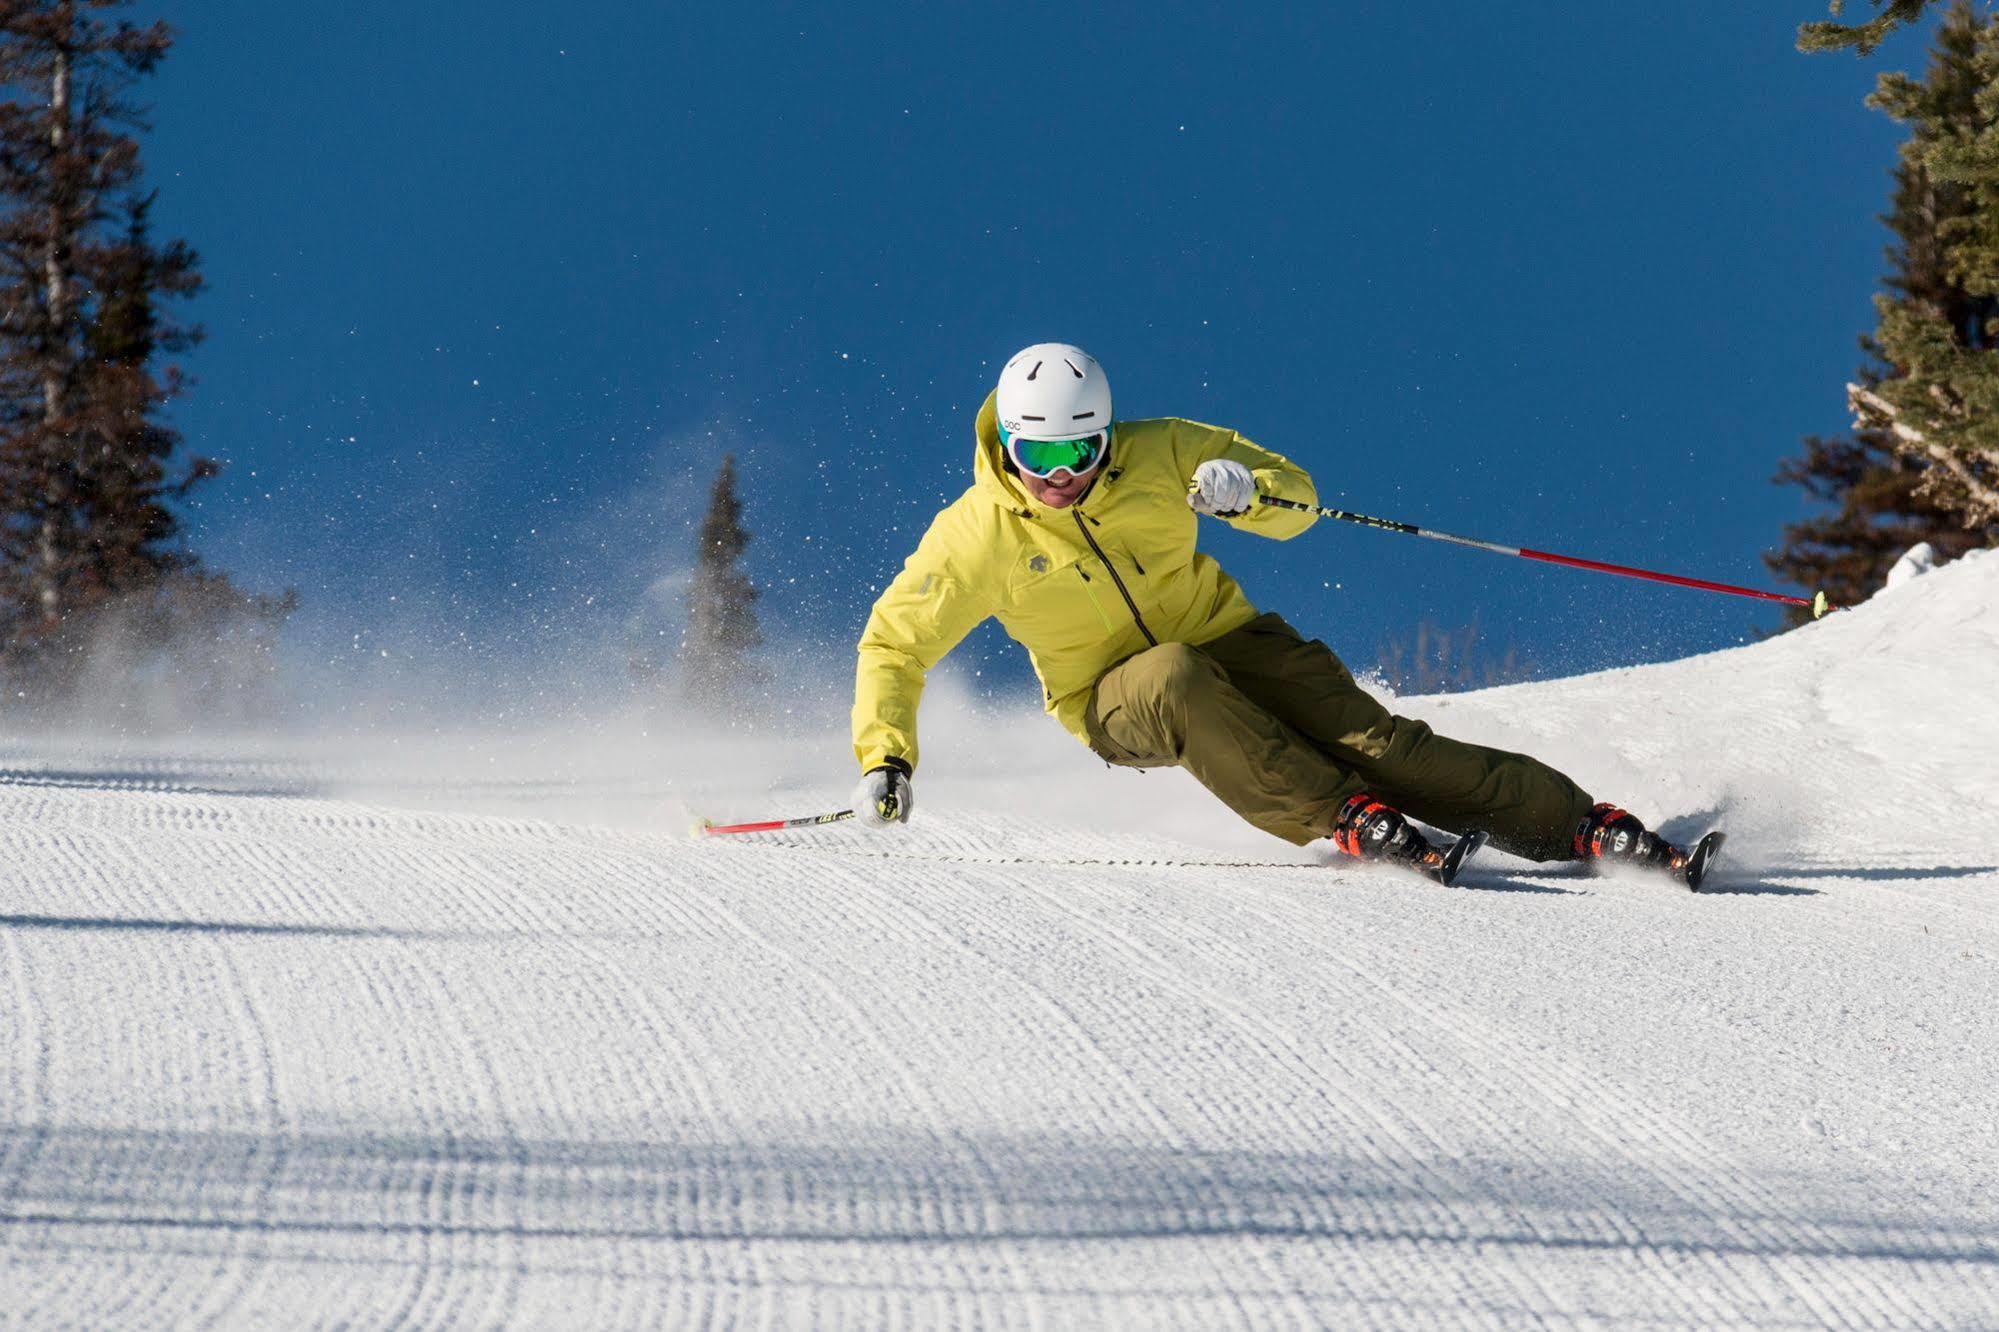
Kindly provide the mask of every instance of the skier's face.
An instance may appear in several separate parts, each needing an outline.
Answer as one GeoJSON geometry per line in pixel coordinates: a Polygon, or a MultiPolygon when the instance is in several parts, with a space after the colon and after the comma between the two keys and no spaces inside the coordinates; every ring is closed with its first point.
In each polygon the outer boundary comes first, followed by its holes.
{"type": "Polygon", "coordinates": [[[1059,471],[1051,478],[1038,478],[1024,471],[1017,473],[1018,478],[1031,497],[1044,506],[1057,509],[1065,508],[1076,502],[1087,490],[1097,471],[1095,466],[1079,477],[1066,471],[1059,471]]]}

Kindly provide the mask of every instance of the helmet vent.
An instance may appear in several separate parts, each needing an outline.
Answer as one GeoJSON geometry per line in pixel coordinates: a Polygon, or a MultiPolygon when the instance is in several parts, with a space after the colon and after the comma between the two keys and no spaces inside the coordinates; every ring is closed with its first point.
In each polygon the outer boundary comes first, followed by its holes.
{"type": "Polygon", "coordinates": [[[1072,420],[1078,421],[1093,418],[1097,413],[1094,410],[1073,415],[1072,420]]]}
{"type": "Polygon", "coordinates": [[[1064,364],[1068,366],[1075,378],[1080,379],[1086,378],[1084,373],[1072,362],[1064,358],[1064,364]]]}
{"type": "Polygon", "coordinates": [[[1026,374],[1026,379],[1031,382],[1035,380],[1041,367],[1044,362],[1037,361],[1034,367],[1026,374]]]}

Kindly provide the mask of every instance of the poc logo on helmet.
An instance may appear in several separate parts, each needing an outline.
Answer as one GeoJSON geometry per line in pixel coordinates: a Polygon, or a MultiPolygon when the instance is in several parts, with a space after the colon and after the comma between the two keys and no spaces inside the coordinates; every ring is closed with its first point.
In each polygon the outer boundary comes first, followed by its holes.
{"type": "Polygon", "coordinates": [[[995,416],[1010,436],[1024,434],[1036,439],[1055,440],[1090,434],[1107,428],[1112,424],[1112,396],[1102,366],[1085,351],[1069,343],[1041,343],[1023,349],[1007,362],[1000,375],[995,394],[995,416]]]}

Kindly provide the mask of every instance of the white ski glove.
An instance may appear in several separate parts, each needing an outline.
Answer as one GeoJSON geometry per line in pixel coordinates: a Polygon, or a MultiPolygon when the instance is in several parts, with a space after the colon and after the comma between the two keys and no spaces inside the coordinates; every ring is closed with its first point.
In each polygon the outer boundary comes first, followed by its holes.
{"type": "Polygon", "coordinates": [[[892,823],[907,822],[913,810],[912,784],[906,768],[893,761],[864,774],[853,795],[852,806],[856,813],[857,821],[866,826],[883,827],[892,823]]]}
{"type": "Polygon", "coordinates": [[[1234,518],[1248,512],[1255,501],[1257,492],[1255,477],[1248,467],[1234,460],[1214,459],[1199,464],[1189,489],[1188,504],[1197,512],[1224,518],[1234,518]]]}

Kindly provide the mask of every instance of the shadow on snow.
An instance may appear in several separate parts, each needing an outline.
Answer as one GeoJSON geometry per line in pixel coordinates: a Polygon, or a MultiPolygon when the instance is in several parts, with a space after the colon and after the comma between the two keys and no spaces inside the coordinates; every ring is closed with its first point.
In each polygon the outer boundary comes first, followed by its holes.
{"type": "Polygon", "coordinates": [[[1805,1179],[1766,1181],[1766,1206],[1713,1212],[1689,1206],[1682,1191],[1646,1172],[1547,1162],[1439,1160],[1420,1182],[1392,1162],[1322,1154],[1208,1151],[1057,1135],[934,1135],[854,1125],[844,1143],[810,1139],[747,1143],[515,1140],[457,1135],[151,1131],[0,1125],[0,1223],[19,1247],[63,1247],[85,1233],[164,1231],[187,1234],[289,1234],[394,1240],[415,1235],[599,1241],[757,1241],[802,1243],[951,1244],[1234,1236],[1530,1250],[1847,1259],[1999,1267],[1999,1241],[1971,1218],[1898,1214],[1853,1192],[1834,1202],[1805,1179]]]}

